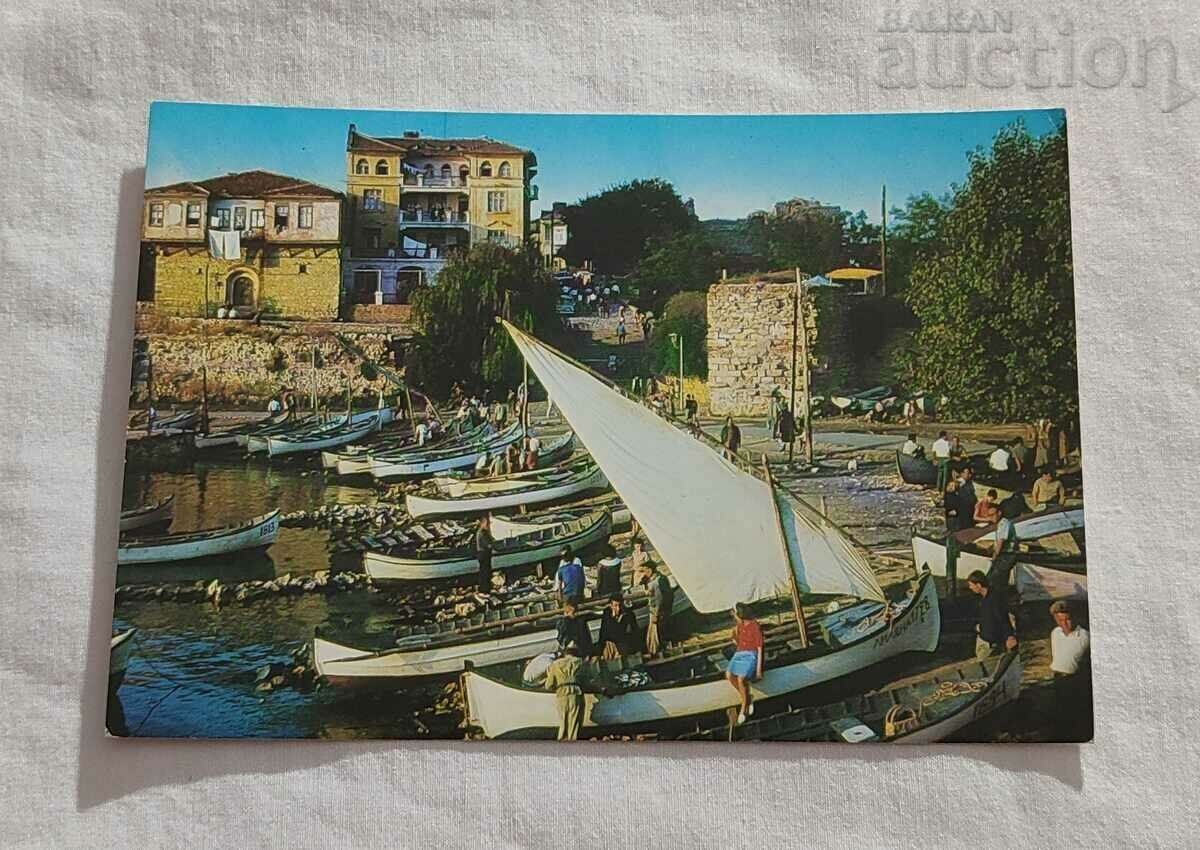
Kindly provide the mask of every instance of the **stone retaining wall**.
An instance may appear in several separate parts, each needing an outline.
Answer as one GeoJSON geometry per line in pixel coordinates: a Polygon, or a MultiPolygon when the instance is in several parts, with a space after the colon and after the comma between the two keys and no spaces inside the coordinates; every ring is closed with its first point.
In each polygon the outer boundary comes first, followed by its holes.
{"type": "MultiPolygon", "coordinates": [[[[772,392],[777,386],[787,398],[790,392],[793,349],[793,303],[794,283],[721,283],[710,287],[707,304],[708,320],[707,344],[710,409],[713,415],[765,415],[772,392]]],[[[813,394],[818,396],[844,384],[851,370],[848,294],[839,288],[813,287],[801,304],[801,320],[807,325],[813,394]]]]}

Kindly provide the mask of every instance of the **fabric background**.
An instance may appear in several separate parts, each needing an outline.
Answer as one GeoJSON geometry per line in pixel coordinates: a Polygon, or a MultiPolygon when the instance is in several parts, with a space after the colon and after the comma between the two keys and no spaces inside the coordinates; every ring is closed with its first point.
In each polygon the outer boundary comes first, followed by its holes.
{"type": "MultiPolygon", "coordinates": [[[[925,8],[916,2],[830,0],[546,3],[235,0],[179,4],[147,0],[7,1],[0,5],[0,455],[0,659],[0,845],[27,847],[316,847],[775,846],[1196,846],[1198,631],[1193,528],[1181,525],[1197,482],[1197,383],[1200,241],[1196,238],[1200,99],[1164,113],[1165,71],[1155,64],[1145,86],[1115,85],[988,86],[883,88],[878,69],[884,10],[925,8]],[[154,99],[491,111],[846,112],[1066,106],[1069,118],[1096,683],[1097,742],[1091,746],[890,748],[677,745],[591,746],[285,742],[225,743],[106,741],[102,717],[148,102],[154,99]]],[[[1163,36],[1178,48],[1180,82],[1200,89],[1198,18],[1192,1],[981,3],[970,9],[1012,11],[1021,45],[1072,20],[1079,49],[1109,36],[1132,56],[1138,39],[1163,36]]]]}

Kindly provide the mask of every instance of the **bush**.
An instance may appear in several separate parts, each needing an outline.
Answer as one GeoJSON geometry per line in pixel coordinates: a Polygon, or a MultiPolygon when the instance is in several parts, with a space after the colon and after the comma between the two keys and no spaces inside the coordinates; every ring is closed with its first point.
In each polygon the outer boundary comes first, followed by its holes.
{"type": "Polygon", "coordinates": [[[681,292],[671,297],[666,304],[661,318],[655,322],[650,345],[650,365],[653,372],[677,376],[679,367],[679,350],[669,336],[673,333],[683,336],[684,374],[703,378],[707,378],[707,358],[706,345],[707,323],[707,295],[702,292],[681,292]]]}

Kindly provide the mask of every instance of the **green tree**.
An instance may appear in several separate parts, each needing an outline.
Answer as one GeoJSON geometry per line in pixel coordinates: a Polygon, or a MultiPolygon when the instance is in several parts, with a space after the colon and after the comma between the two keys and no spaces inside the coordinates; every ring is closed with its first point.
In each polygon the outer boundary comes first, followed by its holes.
{"type": "Polygon", "coordinates": [[[683,338],[684,368],[685,375],[707,377],[706,335],[707,331],[707,297],[705,292],[679,292],[667,301],[660,319],[655,323],[650,346],[650,366],[656,373],[677,375],[679,367],[679,350],[669,337],[673,333],[683,338]]]}
{"type": "MultiPolygon", "coordinates": [[[[848,263],[861,267],[878,269],[880,261],[880,226],[870,223],[867,219],[865,211],[861,210],[852,215],[842,214],[842,238],[843,250],[848,263]]],[[[821,272],[829,270],[823,268],[821,272]]]]}
{"type": "Polygon", "coordinates": [[[751,215],[746,223],[752,252],[762,258],[770,269],[800,268],[805,273],[818,274],[846,265],[846,248],[843,242],[843,216],[830,211],[815,202],[798,200],[783,203],[781,212],[751,215]]]}
{"type": "Polygon", "coordinates": [[[555,287],[532,250],[512,249],[485,241],[451,257],[430,287],[419,290],[413,299],[415,320],[418,332],[407,364],[413,383],[435,398],[446,398],[455,383],[461,383],[467,391],[482,392],[486,387],[498,392],[517,386],[522,377],[520,357],[507,332],[494,320],[507,310],[510,320],[540,336],[557,326],[555,287]]]}
{"type": "Polygon", "coordinates": [[[907,289],[912,270],[918,260],[939,255],[945,248],[941,235],[941,228],[950,200],[948,196],[940,200],[927,193],[909,197],[904,208],[893,208],[890,212],[887,245],[887,283],[889,294],[900,294],[907,289]]]}
{"type": "Polygon", "coordinates": [[[598,272],[609,274],[625,274],[631,271],[646,252],[648,240],[668,238],[679,232],[692,229],[696,223],[670,182],[654,178],[636,180],[611,187],[598,194],[587,197],[564,211],[570,237],[559,253],[570,265],[579,266],[590,260],[598,272]]]}
{"type": "Polygon", "coordinates": [[[682,291],[705,291],[717,279],[722,263],[721,255],[713,247],[705,234],[696,230],[684,232],[662,240],[651,240],[647,254],[640,260],[631,276],[631,282],[639,294],[639,305],[644,309],[659,313],[669,298],[682,291]]]}
{"type": "Polygon", "coordinates": [[[944,215],[933,227],[937,252],[920,257],[912,271],[907,299],[920,323],[909,352],[909,366],[916,386],[948,397],[951,417],[976,420],[1027,421],[1045,416],[1062,424],[1078,417],[1077,365],[1066,136],[1065,126],[1041,138],[1032,137],[1019,122],[999,132],[990,150],[970,153],[967,183],[956,190],[944,215]]]}

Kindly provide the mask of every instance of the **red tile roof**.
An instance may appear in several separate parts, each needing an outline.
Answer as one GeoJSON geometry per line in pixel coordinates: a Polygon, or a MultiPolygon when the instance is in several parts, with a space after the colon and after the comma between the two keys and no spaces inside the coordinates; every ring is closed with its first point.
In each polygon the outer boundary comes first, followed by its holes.
{"type": "Polygon", "coordinates": [[[145,195],[200,194],[214,199],[227,198],[306,197],[341,198],[341,193],[303,179],[261,170],[251,170],[198,181],[188,181],[147,189],[145,195]]]}
{"type": "Polygon", "coordinates": [[[472,154],[487,154],[532,157],[532,151],[485,137],[475,138],[438,138],[418,136],[392,137],[372,137],[358,132],[355,126],[351,124],[347,140],[347,150],[356,152],[438,156],[472,154]]]}

